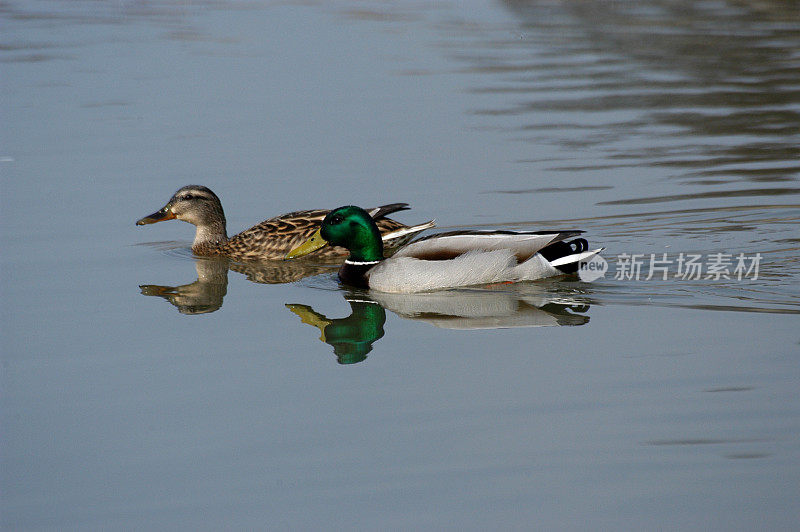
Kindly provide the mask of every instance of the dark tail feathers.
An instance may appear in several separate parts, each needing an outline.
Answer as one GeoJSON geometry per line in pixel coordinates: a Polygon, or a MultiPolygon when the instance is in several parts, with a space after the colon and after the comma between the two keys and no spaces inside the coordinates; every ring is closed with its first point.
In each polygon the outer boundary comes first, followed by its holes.
{"type": "Polygon", "coordinates": [[[394,203],[385,205],[384,205],[370,211],[373,219],[377,220],[386,216],[387,215],[398,211],[411,209],[408,203],[394,203]]]}
{"type": "MultiPolygon", "coordinates": [[[[578,238],[567,242],[561,241],[550,244],[538,252],[545,258],[550,261],[573,254],[580,253],[588,250],[588,243],[586,239],[578,238]]],[[[564,273],[571,274],[577,273],[579,265],[578,262],[567,264],[555,267],[560,271],[564,273]]]]}

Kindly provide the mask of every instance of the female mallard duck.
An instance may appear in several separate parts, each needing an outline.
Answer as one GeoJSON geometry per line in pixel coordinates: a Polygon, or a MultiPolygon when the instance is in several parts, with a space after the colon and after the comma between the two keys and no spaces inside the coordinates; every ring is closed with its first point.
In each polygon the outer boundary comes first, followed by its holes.
{"type": "Polygon", "coordinates": [[[329,244],[347,248],[351,253],[339,270],[339,277],[344,284],[386,292],[405,293],[473,285],[531,280],[557,275],[576,272],[579,265],[602,250],[588,251],[588,242],[581,237],[566,243],[562,240],[579,235],[583,231],[560,231],[538,232],[516,231],[453,231],[422,238],[400,249],[390,259],[384,259],[380,232],[367,212],[356,206],[345,206],[331,211],[311,238],[288,254],[287,258],[300,257],[329,244]]]}
{"type": "MultiPolygon", "coordinates": [[[[287,252],[309,238],[329,211],[325,210],[312,210],[293,212],[266,220],[255,226],[229,238],[226,231],[226,220],[220,200],[209,188],[197,185],[189,185],[178,190],[162,209],[137,221],[135,225],[144,225],[172,219],[182,220],[197,226],[192,251],[198,255],[223,255],[236,259],[252,260],[283,259],[287,252]]],[[[369,213],[376,221],[388,252],[413,239],[416,234],[434,225],[433,221],[412,227],[384,217],[390,213],[410,208],[406,203],[395,203],[371,209],[369,213]]],[[[319,254],[321,258],[345,257],[347,251],[342,248],[332,248],[319,254]]]]}

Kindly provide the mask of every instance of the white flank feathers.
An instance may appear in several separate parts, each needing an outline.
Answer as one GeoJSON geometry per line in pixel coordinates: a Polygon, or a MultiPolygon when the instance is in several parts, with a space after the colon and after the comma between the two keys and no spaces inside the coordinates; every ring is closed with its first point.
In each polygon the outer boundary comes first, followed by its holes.
{"type": "Polygon", "coordinates": [[[379,264],[368,272],[370,288],[384,292],[401,293],[419,292],[450,287],[492,283],[503,281],[506,273],[516,265],[515,255],[509,250],[497,250],[492,252],[471,251],[450,260],[436,261],[422,260],[410,257],[401,257],[395,256],[379,264]]]}
{"type": "Polygon", "coordinates": [[[451,260],[434,261],[422,260],[411,257],[394,257],[381,263],[368,272],[370,289],[392,293],[407,293],[420,292],[452,287],[531,280],[562,274],[538,253],[522,264],[517,264],[515,254],[510,249],[499,249],[492,251],[470,251],[451,260]]]}
{"type": "Polygon", "coordinates": [[[558,270],[538,252],[529,259],[513,268],[509,273],[514,278],[508,280],[521,281],[530,281],[564,274],[558,270]]]}

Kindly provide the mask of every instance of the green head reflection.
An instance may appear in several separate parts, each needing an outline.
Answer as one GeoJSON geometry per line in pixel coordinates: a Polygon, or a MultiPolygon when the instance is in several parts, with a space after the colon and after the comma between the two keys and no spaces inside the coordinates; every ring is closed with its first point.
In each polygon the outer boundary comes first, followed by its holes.
{"type": "Polygon", "coordinates": [[[331,319],[313,310],[310,306],[299,304],[287,304],[286,307],[301,318],[302,322],[316,327],[321,331],[320,340],[332,346],[338,362],[342,364],[354,364],[365,360],[372,349],[372,344],[384,335],[383,327],[386,319],[385,310],[378,304],[370,301],[348,300],[351,308],[351,314],[345,318],[331,319]]]}

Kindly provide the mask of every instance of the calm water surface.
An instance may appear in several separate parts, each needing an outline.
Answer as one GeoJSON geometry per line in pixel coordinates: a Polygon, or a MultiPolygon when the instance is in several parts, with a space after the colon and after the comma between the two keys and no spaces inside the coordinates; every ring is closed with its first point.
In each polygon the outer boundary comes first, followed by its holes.
{"type": "Polygon", "coordinates": [[[435,528],[501,529],[792,529],[800,520],[800,44],[800,10],[790,1],[612,2],[198,2],[121,0],[112,2],[11,1],[0,4],[2,232],[2,473],[0,517],[3,529],[435,528]],[[192,227],[176,222],[135,228],[134,221],[160,207],[178,187],[191,183],[209,185],[223,200],[231,234],[273,215],[298,209],[407,201],[414,207],[396,217],[409,224],[437,218],[439,226],[585,230],[590,241],[606,248],[609,271],[594,283],[572,278],[408,296],[346,290],[328,265],[240,264],[191,256],[192,227]],[[684,276],[690,255],[707,268],[715,259],[727,275],[684,276]],[[759,253],[758,271],[735,273],[739,255],[750,267],[759,253]]]}

